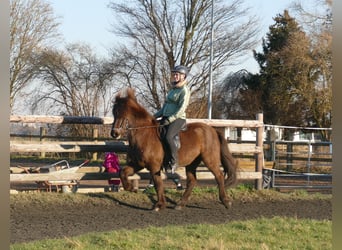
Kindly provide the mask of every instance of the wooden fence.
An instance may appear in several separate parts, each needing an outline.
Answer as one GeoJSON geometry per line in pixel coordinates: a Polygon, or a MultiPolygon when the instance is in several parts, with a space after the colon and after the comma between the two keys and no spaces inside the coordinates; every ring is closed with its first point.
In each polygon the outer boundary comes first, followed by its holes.
{"type": "MultiPolygon", "coordinates": [[[[257,137],[255,144],[251,144],[229,143],[229,147],[232,153],[249,154],[255,154],[255,171],[244,171],[238,173],[238,179],[255,179],[255,189],[262,189],[262,170],[264,166],[263,143],[263,137],[264,127],[262,114],[258,114],[256,120],[234,120],[202,119],[187,119],[187,123],[198,122],[203,122],[211,126],[225,128],[233,127],[250,128],[256,129],[257,137]]],[[[76,141],[34,141],[10,140],[10,152],[16,152],[20,153],[29,152],[106,152],[111,151],[121,153],[125,153],[127,149],[127,142],[123,141],[76,141]]],[[[9,118],[11,123],[52,123],[59,124],[102,124],[104,125],[113,123],[113,118],[105,117],[84,117],[62,116],[23,116],[13,115],[9,118]]],[[[109,179],[118,176],[114,174],[94,172],[90,173],[81,172],[71,173],[61,173],[56,172],[52,174],[34,174],[30,175],[24,174],[10,174],[10,181],[31,181],[54,180],[94,180],[109,179]]],[[[209,171],[198,172],[198,179],[213,179],[213,175],[209,171]]],[[[178,177],[182,179],[186,179],[184,171],[181,167],[177,172],[178,177]]],[[[143,172],[130,179],[150,178],[143,172]]],[[[164,178],[174,178],[174,176],[164,175],[164,178]]]]}

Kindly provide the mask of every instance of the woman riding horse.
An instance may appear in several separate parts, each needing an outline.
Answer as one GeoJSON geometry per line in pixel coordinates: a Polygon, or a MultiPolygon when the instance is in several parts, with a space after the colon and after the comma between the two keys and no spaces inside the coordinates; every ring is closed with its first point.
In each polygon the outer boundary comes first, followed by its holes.
{"type": "Polygon", "coordinates": [[[186,78],[188,74],[188,69],[184,66],[180,65],[175,67],[172,71],[173,80],[171,89],[168,93],[164,104],[162,108],[156,113],[154,115],[166,131],[164,141],[166,145],[166,150],[170,152],[169,160],[167,160],[164,166],[166,171],[170,170],[173,175],[178,165],[178,147],[175,140],[176,137],[180,131],[186,124],[186,109],[188,105],[190,97],[190,89],[188,88],[186,78]]]}
{"type": "MultiPolygon", "coordinates": [[[[116,95],[113,110],[114,121],[112,127],[111,134],[115,139],[125,135],[129,143],[127,154],[127,165],[123,167],[120,173],[120,178],[125,190],[133,191],[133,186],[127,178],[144,168],[148,169],[153,179],[157,195],[157,202],[154,207],[156,211],[166,207],[163,182],[161,176],[161,172],[164,156],[164,151],[159,132],[159,124],[153,116],[143,107],[137,102],[133,89],[128,89],[116,95]]],[[[237,162],[232,156],[227,145],[227,141],[221,133],[210,126],[203,123],[188,123],[186,131],[181,131],[179,135],[181,144],[178,154],[178,160],[179,166],[185,167],[186,175],[186,189],[181,199],[177,204],[176,209],[182,209],[186,204],[196,183],[196,169],[202,161],[214,176],[219,188],[219,198],[226,208],[231,207],[231,202],[226,193],[225,187],[233,185],[236,181],[237,162]],[[224,172],[219,168],[222,164],[224,172]]]]}

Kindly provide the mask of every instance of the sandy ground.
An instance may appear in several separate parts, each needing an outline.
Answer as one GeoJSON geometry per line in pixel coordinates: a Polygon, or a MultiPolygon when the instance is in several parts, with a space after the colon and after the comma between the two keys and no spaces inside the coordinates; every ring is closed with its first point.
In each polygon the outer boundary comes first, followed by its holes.
{"type": "MultiPolygon", "coordinates": [[[[297,218],[308,218],[321,220],[325,219],[332,220],[332,203],[331,199],[320,199],[300,200],[296,199],[284,201],[262,201],[234,200],[232,208],[227,209],[220,203],[218,199],[208,200],[190,200],[188,206],[180,211],[173,209],[176,201],[167,197],[167,208],[158,213],[151,209],[155,201],[153,197],[149,197],[148,202],[136,200],[132,202],[127,200],[122,196],[117,196],[108,193],[92,193],[87,195],[96,198],[96,202],[78,203],[67,202],[55,204],[44,202],[37,202],[23,201],[19,199],[11,199],[10,210],[10,219],[11,243],[20,242],[24,242],[49,238],[61,238],[74,236],[90,232],[96,232],[123,229],[131,229],[155,226],[177,225],[203,223],[217,224],[226,223],[237,220],[245,220],[263,217],[267,218],[271,218],[275,216],[285,216],[297,218]]],[[[74,195],[72,194],[60,194],[63,195],[74,195]]]]}

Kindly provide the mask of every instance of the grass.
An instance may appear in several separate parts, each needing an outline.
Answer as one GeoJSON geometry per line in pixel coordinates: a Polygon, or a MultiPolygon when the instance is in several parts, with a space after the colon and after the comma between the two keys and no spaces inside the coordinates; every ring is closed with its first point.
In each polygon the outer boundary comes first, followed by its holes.
{"type": "Polygon", "coordinates": [[[254,249],[332,249],[332,221],[322,221],[281,217],[275,217],[273,218],[262,218],[254,220],[233,222],[228,224],[215,225],[201,224],[183,226],[151,227],[145,229],[135,230],[122,230],[99,233],[90,233],[75,237],[60,239],[53,239],[16,244],[11,245],[10,249],[16,250],[41,249],[59,250],[66,249],[83,249],[81,250],[101,249],[105,250],[110,249],[180,249],[188,250],[193,249],[254,249]]]}

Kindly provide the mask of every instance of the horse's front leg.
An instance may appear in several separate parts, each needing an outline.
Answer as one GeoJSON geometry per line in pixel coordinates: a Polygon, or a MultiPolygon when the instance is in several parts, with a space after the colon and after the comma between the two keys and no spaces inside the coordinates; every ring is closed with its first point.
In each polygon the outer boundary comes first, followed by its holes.
{"type": "Polygon", "coordinates": [[[187,178],[186,183],[186,189],[180,201],[178,202],[176,207],[175,208],[176,210],[180,210],[184,208],[188,202],[188,201],[193,189],[197,182],[196,173],[196,172],[195,168],[189,169],[191,168],[187,169],[186,170],[186,174],[187,178]]]}
{"type": "Polygon", "coordinates": [[[154,207],[154,210],[157,211],[162,210],[160,209],[165,209],[166,205],[166,201],[164,191],[163,179],[162,181],[160,170],[156,173],[151,173],[154,183],[155,188],[157,195],[157,202],[154,207]]]}
{"type": "Polygon", "coordinates": [[[135,191],[134,188],[134,187],[131,182],[131,181],[128,180],[128,177],[134,175],[135,171],[136,172],[134,168],[131,166],[128,165],[121,169],[120,173],[120,177],[124,190],[129,191],[135,191]]]}

